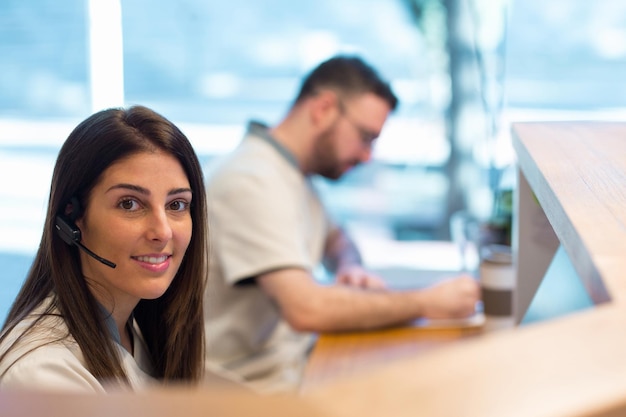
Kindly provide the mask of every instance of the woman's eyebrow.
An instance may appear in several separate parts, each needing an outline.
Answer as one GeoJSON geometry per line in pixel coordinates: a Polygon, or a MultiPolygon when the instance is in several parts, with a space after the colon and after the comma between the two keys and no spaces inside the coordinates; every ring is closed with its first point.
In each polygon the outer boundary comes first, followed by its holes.
{"type": "MultiPolygon", "coordinates": [[[[120,183],[112,186],[106,192],[116,189],[124,189],[134,191],[145,195],[149,195],[151,194],[150,190],[140,186],[131,184],[124,183],[120,183]]],[[[193,193],[192,189],[187,187],[182,187],[180,188],[176,188],[169,191],[167,195],[172,195],[189,192],[189,193],[193,193]]]]}
{"type": "Polygon", "coordinates": [[[117,189],[125,189],[135,191],[142,194],[146,195],[150,195],[150,191],[147,189],[143,187],[136,185],[124,183],[120,183],[112,186],[106,191],[108,192],[117,189]]]}
{"type": "Polygon", "coordinates": [[[176,188],[178,189],[174,189],[169,192],[168,195],[172,195],[177,194],[184,193],[188,192],[193,194],[193,192],[191,188],[176,188]]]}

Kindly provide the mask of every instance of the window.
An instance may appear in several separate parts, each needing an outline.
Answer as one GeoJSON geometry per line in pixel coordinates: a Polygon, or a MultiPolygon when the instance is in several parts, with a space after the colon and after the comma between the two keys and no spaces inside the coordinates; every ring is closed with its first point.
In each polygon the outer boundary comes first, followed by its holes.
{"type": "MultiPolygon", "coordinates": [[[[103,106],[140,103],[152,107],[174,121],[187,133],[207,167],[214,156],[229,151],[240,139],[247,119],[253,118],[277,123],[294,97],[301,76],[317,62],[339,51],[360,53],[391,81],[402,103],[384,129],[371,164],[355,170],[336,184],[319,181],[324,196],[340,219],[352,225],[372,225],[391,239],[434,239],[436,228],[447,222],[447,194],[451,181],[445,169],[452,151],[446,137],[446,114],[451,86],[444,49],[440,49],[445,31],[441,1],[418,2],[429,6],[429,18],[421,31],[409,13],[408,0],[344,0],[294,1],[284,0],[211,2],[200,0],[165,1],[161,0],[64,0],[3,0],[0,7],[0,125],[0,211],[0,277],[6,285],[0,292],[0,318],[8,307],[27,270],[40,239],[53,164],[60,145],[78,122],[103,106]]],[[[548,3],[538,0],[507,2],[488,3],[488,11],[509,10],[506,38],[505,105],[500,126],[500,167],[512,162],[507,136],[510,119],[596,117],[598,110],[613,118],[623,114],[624,85],[619,80],[626,66],[626,5],[620,0],[598,2],[556,0],[548,3]],[[509,6],[499,10],[494,4],[509,6]]],[[[480,11],[480,0],[454,0],[459,9],[460,44],[464,61],[460,73],[467,99],[460,126],[466,137],[470,165],[477,166],[475,183],[481,183],[488,167],[477,143],[484,140],[481,75],[477,57],[481,34],[499,26],[492,15],[480,11]]],[[[469,194],[482,201],[482,191],[471,187],[469,194]]]]}

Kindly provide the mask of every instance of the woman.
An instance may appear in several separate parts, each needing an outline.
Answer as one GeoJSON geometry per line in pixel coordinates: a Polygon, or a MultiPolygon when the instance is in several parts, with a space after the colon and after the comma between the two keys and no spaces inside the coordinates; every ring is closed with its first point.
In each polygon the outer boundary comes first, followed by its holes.
{"type": "Polygon", "coordinates": [[[29,274],[9,312],[0,337],[0,388],[22,388],[99,391],[122,388],[137,389],[151,385],[154,381],[195,383],[201,379],[204,344],[202,297],[206,268],[207,230],[205,192],[201,167],[189,141],[174,124],[149,109],[136,105],[128,109],[108,109],[92,115],[75,128],[60,150],[53,174],[49,202],[42,239],[29,274]]]}

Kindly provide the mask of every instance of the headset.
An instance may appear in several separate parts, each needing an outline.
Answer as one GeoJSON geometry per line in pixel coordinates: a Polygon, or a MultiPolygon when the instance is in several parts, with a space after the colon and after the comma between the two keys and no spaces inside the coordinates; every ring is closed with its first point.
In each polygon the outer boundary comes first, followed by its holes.
{"type": "Polygon", "coordinates": [[[79,200],[75,197],[70,198],[71,211],[68,215],[62,214],[58,214],[55,219],[55,229],[64,242],[71,246],[76,245],[87,254],[105,265],[115,269],[116,264],[106,259],[99,256],[86,247],[81,242],[81,231],[74,221],[81,216],[82,212],[79,200]]]}

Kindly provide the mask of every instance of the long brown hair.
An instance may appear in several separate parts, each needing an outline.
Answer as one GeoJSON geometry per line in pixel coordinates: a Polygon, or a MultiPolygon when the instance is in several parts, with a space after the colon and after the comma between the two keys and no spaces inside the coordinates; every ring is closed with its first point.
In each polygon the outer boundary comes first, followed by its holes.
{"type": "Polygon", "coordinates": [[[193,198],[191,206],[192,236],[186,254],[174,279],[167,291],[156,300],[140,300],[133,313],[144,336],[153,361],[157,379],[171,382],[196,382],[202,376],[204,355],[203,296],[207,266],[207,214],[203,174],[197,156],[185,135],[166,118],[143,106],[135,106],[127,109],[107,109],[94,114],[78,125],[69,136],[60,150],[53,173],[47,213],[41,242],[28,275],[8,314],[0,341],[23,319],[48,296],[52,296],[52,303],[42,317],[58,308],[71,334],[79,345],[90,372],[101,381],[128,381],[100,311],[99,306],[82,274],[78,247],[67,245],[55,231],[55,217],[63,212],[73,197],[78,199],[82,207],[86,207],[91,191],[105,170],[115,162],[132,154],[159,149],[175,157],[183,167],[192,188],[193,198]]]}

